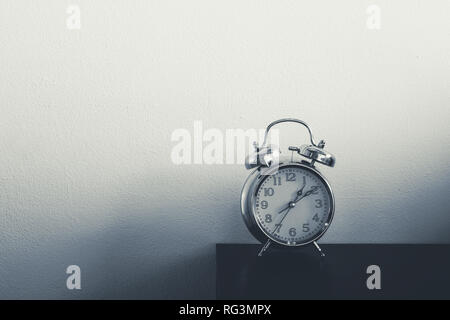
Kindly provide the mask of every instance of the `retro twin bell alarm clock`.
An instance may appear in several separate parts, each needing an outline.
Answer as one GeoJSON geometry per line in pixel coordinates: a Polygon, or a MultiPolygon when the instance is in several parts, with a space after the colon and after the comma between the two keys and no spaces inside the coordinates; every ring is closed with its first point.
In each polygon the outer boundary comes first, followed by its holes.
{"type": "Polygon", "coordinates": [[[288,118],[278,120],[270,123],[266,130],[263,144],[260,148],[255,144],[256,153],[248,156],[245,164],[247,169],[256,168],[248,177],[242,190],[241,199],[241,211],[247,227],[253,236],[262,243],[265,243],[258,255],[262,255],[272,243],[280,247],[299,247],[313,243],[323,257],[324,254],[316,242],[328,229],[332,220],[334,212],[334,195],[328,182],[314,166],[318,163],[331,167],[335,165],[335,156],[323,150],[325,143],[322,139],[317,145],[314,141],[310,128],[305,122],[297,119],[288,118]],[[298,147],[290,145],[289,149],[293,153],[291,159],[279,159],[280,152],[277,146],[266,144],[268,133],[273,126],[285,122],[294,122],[305,126],[309,133],[311,144],[298,147]],[[304,160],[294,161],[293,152],[297,152],[304,160]]]}

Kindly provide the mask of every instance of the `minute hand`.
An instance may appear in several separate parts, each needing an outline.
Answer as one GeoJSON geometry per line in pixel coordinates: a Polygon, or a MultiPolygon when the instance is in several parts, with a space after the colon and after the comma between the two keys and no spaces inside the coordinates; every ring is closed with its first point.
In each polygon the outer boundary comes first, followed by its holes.
{"type": "Polygon", "coordinates": [[[303,184],[301,188],[296,192],[296,198],[287,205],[288,206],[278,212],[281,213],[286,210],[292,207],[292,204],[294,204],[299,201],[302,197],[303,189],[304,189],[306,185],[306,179],[304,175],[303,178],[303,184]]]}

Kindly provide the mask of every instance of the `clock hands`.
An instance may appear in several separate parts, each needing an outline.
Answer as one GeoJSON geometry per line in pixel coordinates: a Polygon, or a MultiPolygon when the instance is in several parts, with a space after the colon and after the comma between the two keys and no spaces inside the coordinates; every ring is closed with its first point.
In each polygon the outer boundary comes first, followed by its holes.
{"type": "Polygon", "coordinates": [[[284,208],[280,211],[278,212],[279,214],[291,208],[289,203],[288,206],[284,208]]]}
{"type": "Polygon", "coordinates": [[[294,208],[299,201],[308,196],[312,194],[316,194],[319,187],[317,186],[312,186],[310,190],[309,190],[303,194],[303,189],[304,189],[306,185],[306,180],[304,175],[303,180],[303,186],[298,190],[296,194],[296,198],[293,201],[289,202],[288,206],[278,212],[281,213],[285,211],[286,211],[281,219],[275,226],[275,230],[271,233],[273,234],[281,229],[282,223],[292,208],[294,208]]]}
{"type": "Polygon", "coordinates": [[[310,190],[306,191],[304,196],[303,197],[303,198],[308,196],[312,194],[316,194],[317,192],[318,189],[319,191],[319,187],[317,186],[312,186],[310,190]]]}
{"type": "Polygon", "coordinates": [[[288,208],[286,212],[281,219],[275,226],[275,228],[273,232],[271,233],[274,234],[281,229],[282,223],[285,218],[291,209],[291,208],[295,207],[295,203],[291,202],[289,207],[288,208]]]}
{"type": "MultiPolygon", "coordinates": [[[[299,201],[304,198],[312,194],[315,194],[319,188],[318,186],[312,186],[310,190],[308,190],[303,196],[303,190],[306,185],[306,179],[303,175],[303,184],[301,188],[297,192],[294,201],[289,202],[288,206],[281,210],[279,213],[286,212],[281,219],[276,225],[275,223],[275,228],[272,234],[280,231],[282,223],[292,208],[294,208],[299,201]]],[[[259,252],[257,256],[262,256],[271,244],[272,242],[270,238],[269,238],[259,252]]],[[[323,258],[325,255],[315,240],[313,243],[323,258]]]]}
{"type": "Polygon", "coordinates": [[[282,213],[282,212],[291,208],[295,206],[295,203],[296,203],[303,198],[302,195],[304,187],[305,189],[306,183],[306,178],[307,177],[303,176],[303,184],[301,188],[296,192],[296,197],[294,200],[294,201],[289,202],[288,206],[283,209],[279,212],[277,213],[282,213]],[[293,203],[294,205],[292,205],[293,203]]]}
{"type": "Polygon", "coordinates": [[[306,184],[306,179],[304,175],[303,178],[303,183],[302,187],[298,190],[296,194],[296,199],[295,197],[294,201],[289,202],[288,206],[280,211],[279,213],[282,213],[283,211],[287,211],[286,212],[278,223],[275,225],[276,227],[273,232],[273,234],[281,229],[282,223],[283,221],[286,217],[289,212],[296,204],[302,197],[303,189],[305,188],[306,184]]]}
{"type": "Polygon", "coordinates": [[[320,188],[317,186],[312,186],[310,190],[309,190],[301,197],[295,200],[294,199],[294,203],[296,203],[302,199],[312,194],[316,194],[318,189],[320,188]]]}
{"type": "Polygon", "coordinates": [[[304,188],[305,188],[306,184],[306,176],[303,176],[303,183],[302,187],[298,190],[297,194],[301,195],[304,188]]]}

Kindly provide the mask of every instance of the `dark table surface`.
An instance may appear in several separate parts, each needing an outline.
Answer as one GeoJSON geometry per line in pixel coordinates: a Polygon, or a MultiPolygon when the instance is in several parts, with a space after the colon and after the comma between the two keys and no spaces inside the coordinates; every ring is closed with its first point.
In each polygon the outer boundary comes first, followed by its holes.
{"type": "Polygon", "coordinates": [[[450,299],[450,245],[397,245],[375,244],[321,244],[326,256],[322,258],[312,245],[293,250],[271,249],[262,257],[256,256],[262,245],[248,244],[216,244],[216,294],[218,299],[450,299]],[[381,289],[368,290],[367,281],[372,273],[368,274],[366,269],[373,264],[380,268],[380,277],[381,289]]]}

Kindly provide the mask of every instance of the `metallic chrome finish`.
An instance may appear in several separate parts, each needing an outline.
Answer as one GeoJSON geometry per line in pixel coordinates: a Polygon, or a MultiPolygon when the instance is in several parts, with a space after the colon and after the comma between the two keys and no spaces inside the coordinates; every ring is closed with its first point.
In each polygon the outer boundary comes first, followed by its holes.
{"type": "Polygon", "coordinates": [[[319,144],[319,145],[316,145],[313,139],[312,133],[308,125],[303,121],[298,119],[292,118],[283,118],[270,123],[266,129],[264,139],[262,146],[265,146],[267,139],[268,134],[271,128],[276,125],[280,123],[288,122],[292,122],[301,124],[306,127],[309,133],[310,137],[311,144],[318,147],[321,143],[324,147],[324,141],[322,140],[319,144]]]}
{"type": "Polygon", "coordinates": [[[245,161],[245,165],[246,169],[250,169],[262,166],[269,167],[273,163],[279,161],[280,152],[277,146],[273,145],[267,145],[269,146],[264,146],[260,148],[256,147],[256,153],[250,155],[246,157],[245,161]]]}
{"type": "Polygon", "coordinates": [[[287,161],[279,164],[278,168],[273,168],[273,173],[285,167],[292,166],[297,166],[310,171],[321,179],[325,185],[330,198],[330,212],[322,230],[314,237],[306,242],[300,243],[297,242],[292,244],[283,243],[277,239],[269,237],[264,231],[256,219],[254,209],[255,197],[258,187],[262,181],[270,172],[263,175],[258,169],[254,170],[247,179],[241,193],[241,212],[245,223],[248,229],[253,236],[262,243],[266,243],[269,239],[274,244],[283,246],[296,247],[307,245],[321,238],[328,229],[334,216],[335,200],[332,190],[328,182],[319,171],[310,165],[304,163],[287,161]]]}
{"type": "Polygon", "coordinates": [[[328,166],[330,167],[334,167],[336,161],[334,155],[331,154],[320,148],[313,146],[307,145],[303,145],[305,146],[300,147],[300,151],[297,153],[307,158],[328,166]]]}
{"type": "MultiPolygon", "coordinates": [[[[335,204],[335,199],[331,188],[328,182],[314,166],[315,162],[323,164],[332,167],[335,165],[335,157],[323,149],[325,145],[325,140],[320,140],[317,145],[314,141],[313,136],[309,127],[304,121],[292,118],[284,118],[270,123],[266,129],[262,146],[260,148],[255,142],[255,154],[251,155],[246,158],[245,165],[246,169],[255,169],[249,176],[245,182],[241,194],[241,210],[242,216],[247,227],[250,232],[256,239],[265,244],[259,253],[260,257],[268,247],[272,245],[295,247],[304,246],[313,243],[322,256],[324,255],[316,241],[321,238],[328,229],[334,216],[335,204]],[[256,217],[255,210],[256,193],[264,179],[282,169],[289,166],[300,167],[305,170],[307,170],[318,177],[324,184],[330,200],[330,207],[328,216],[322,229],[310,239],[303,242],[283,242],[275,238],[266,232],[256,217]],[[307,128],[310,138],[311,145],[304,145],[300,147],[289,147],[290,151],[295,152],[309,160],[294,161],[293,152],[290,161],[281,162],[279,159],[280,151],[277,146],[271,145],[266,145],[269,132],[272,127],[280,123],[292,122],[301,124],[307,128]]],[[[288,203],[291,208],[295,206],[295,203],[288,203]]]]}
{"type": "Polygon", "coordinates": [[[259,253],[258,254],[259,257],[261,257],[268,248],[270,246],[271,242],[271,241],[269,238],[267,241],[261,249],[259,253]]]}
{"type": "Polygon", "coordinates": [[[316,248],[319,252],[322,257],[325,257],[325,255],[320,247],[316,241],[313,242],[313,243],[316,248]]]}

